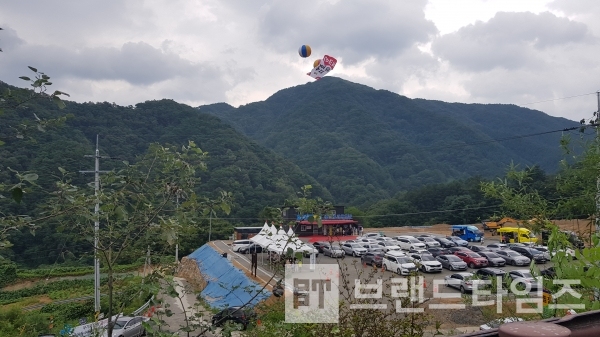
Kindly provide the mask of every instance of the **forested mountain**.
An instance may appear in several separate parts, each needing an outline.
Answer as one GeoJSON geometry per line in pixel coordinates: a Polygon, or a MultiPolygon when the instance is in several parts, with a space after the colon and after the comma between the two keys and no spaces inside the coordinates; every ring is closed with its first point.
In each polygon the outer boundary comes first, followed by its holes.
{"type": "MultiPolygon", "coordinates": [[[[100,137],[100,155],[112,157],[100,160],[100,170],[107,170],[123,167],[122,161],[135,162],[137,156],[145,152],[151,143],[172,144],[180,147],[192,140],[204,151],[208,152],[207,171],[201,174],[202,181],[198,188],[198,194],[214,198],[222,190],[232,192],[234,204],[230,215],[219,214],[219,218],[227,217],[231,224],[260,224],[259,213],[266,206],[282,206],[285,200],[294,196],[305,184],[313,185],[313,195],[332,201],[332,196],[311,177],[290,161],[259,145],[212,115],[200,113],[196,109],[170,100],[150,101],[127,107],[107,103],[81,103],[67,102],[67,107],[60,111],[52,102],[45,100],[35,100],[13,111],[6,111],[1,118],[0,138],[5,144],[0,147],[0,182],[8,184],[16,182],[13,170],[21,172],[32,171],[39,175],[38,183],[42,187],[28,190],[21,204],[17,204],[10,198],[0,198],[0,211],[4,214],[40,214],[38,208],[60,175],[59,166],[71,172],[73,181],[82,188],[94,180],[93,174],[80,175],[79,170],[94,170],[94,159],[84,155],[94,155],[96,135],[100,137]],[[23,138],[17,138],[14,127],[27,120],[35,120],[34,114],[43,119],[69,115],[65,125],[42,132],[35,129],[23,138]]],[[[41,247],[58,249],[63,243],[72,244],[75,240],[72,233],[62,232],[50,225],[42,227],[33,238],[28,232],[10,235],[14,246],[12,250],[16,260],[36,260],[40,263],[49,263],[57,258],[51,253],[37,251],[41,247]]],[[[203,241],[202,237],[190,237],[191,247],[195,250],[203,241]]]]}
{"type": "Polygon", "coordinates": [[[198,107],[201,112],[214,114],[259,143],[291,160],[329,190],[339,204],[365,205],[390,197],[399,192],[434,183],[443,183],[476,175],[487,178],[503,175],[510,162],[527,166],[538,165],[549,173],[556,172],[562,155],[559,145],[561,132],[525,137],[521,136],[578,126],[577,122],[549,116],[541,112],[511,105],[489,104],[458,104],[407,98],[385,90],[379,90],[333,77],[327,77],[318,81],[282,90],[265,100],[235,108],[226,104],[215,104],[198,107]]]}

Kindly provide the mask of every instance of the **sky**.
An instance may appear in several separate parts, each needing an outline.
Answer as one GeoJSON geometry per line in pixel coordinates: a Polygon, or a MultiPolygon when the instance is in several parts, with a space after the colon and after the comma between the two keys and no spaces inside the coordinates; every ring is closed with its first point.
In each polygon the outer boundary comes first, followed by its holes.
{"type": "Polygon", "coordinates": [[[315,81],[307,75],[314,61],[326,54],[338,59],[335,69],[327,74],[379,89],[385,89],[408,97],[464,103],[514,104],[577,121],[591,118],[599,104],[595,93],[600,89],[600,0],[307,0],[146,0],[26,1],[0,0],[0,80],[21,87],[28,85],[19,76],[32,74],[26,66],[34,66],[51,77],[53,89],[68,92],[76,102],[114,102],[122,106],[166,98],[193,106],[222,102],[237,106],[264,100],[280,90],[315,81]],[[298,48],[304,44],[311,45],[312,55],[306,59],[298,56],[298,48]]]}

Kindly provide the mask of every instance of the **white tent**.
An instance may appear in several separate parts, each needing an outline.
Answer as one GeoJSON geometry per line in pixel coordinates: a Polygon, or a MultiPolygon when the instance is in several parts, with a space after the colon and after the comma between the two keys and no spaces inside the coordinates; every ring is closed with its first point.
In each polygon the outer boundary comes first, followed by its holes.
{"type": "Polygon", "coordinates": [[[271,242],[269,232],[270,234],[270,228],[266,222],[265,223],[263,227],[259,233],[250,239],[250,241],[257,243],[259,245],[264,248],[268,246],[271,242]]]}

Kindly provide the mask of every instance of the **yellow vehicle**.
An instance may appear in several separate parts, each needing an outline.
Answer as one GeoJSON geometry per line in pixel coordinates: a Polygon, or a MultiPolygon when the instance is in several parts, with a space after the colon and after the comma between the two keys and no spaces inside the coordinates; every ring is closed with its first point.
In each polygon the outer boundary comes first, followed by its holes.
{"type": "Polygon", "coordinates": [[[517,225],[518,221],[512,218],[508,217],[505,217],[498,221],[483,221],[482,224],[484,230],[488,230],[492,232],[492,236],[496,234],[496,231],[506,225],[517,225]]]}
{"type": "Polygon", "coordinates": [[[497,234],[501,236],[501,243],[537,243],[538,239],[533,232],[526,228],[504,227],[497,229],[497,234]]]}

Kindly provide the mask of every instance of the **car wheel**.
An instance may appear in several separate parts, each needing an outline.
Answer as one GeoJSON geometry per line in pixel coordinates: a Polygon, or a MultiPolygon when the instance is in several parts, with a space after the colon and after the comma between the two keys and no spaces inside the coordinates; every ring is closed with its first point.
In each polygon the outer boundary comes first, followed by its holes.
{"type": "Polygon", "coordinates": [[[463,287],[465,286],[461,286],[460,288],[460,292],[463,294],[467,293],[466,292],[465,288],[463,287]]]}
{"type": "Polygon", "coordinates": [[[400,275],[402,275],[401,270],[399,267],[397,270],[397,274],[400,275]]]}
{"type": "Polygon", "coordinates": [[[449,265],[448,268],[451,272],[452,271],[454,270],[452,265],[449,265]]]}
{"type": "Polygon", "coordinates": [[[356,252],[354,252],[351,254],[355,257],[359,257],[358,256],[356,252]]]}
{"type": "Polygon", "coordinates": [[[384,271],[387,271],[388,270],[386,265],[383,266],[384,271]]]}
{"type": "Polygon", "coordinates": [[[424,266],[420,266],[422,267],[420,268],[422,272],[426,272],[426,268],[424,266]]]}
{"type": "Polygon", "coordinates": [[[475,267],[475,266],[472,262],[469,264],[469,268],[474,269],[475,267]]]}

